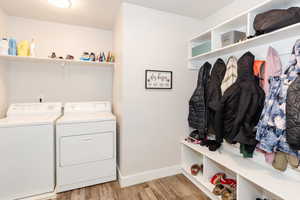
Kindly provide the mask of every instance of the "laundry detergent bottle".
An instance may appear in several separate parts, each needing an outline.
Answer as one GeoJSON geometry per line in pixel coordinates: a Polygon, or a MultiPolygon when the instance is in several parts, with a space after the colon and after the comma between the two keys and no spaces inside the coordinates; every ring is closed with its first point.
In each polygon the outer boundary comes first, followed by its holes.
{"type": "Polygon", "coordinates": [[[24,40],[20,42],[17,46],[18,56],[30,56],[30,45],[28,41],[26,40],[24,40]]]}
{"type": "Polygon", "coordinates": [[[14,56],[18,55],[17,54],[17,46],[16,39],[12,38],[10,38],[9,41],[9,47],[8,51],[9,55],[14,56]]]}

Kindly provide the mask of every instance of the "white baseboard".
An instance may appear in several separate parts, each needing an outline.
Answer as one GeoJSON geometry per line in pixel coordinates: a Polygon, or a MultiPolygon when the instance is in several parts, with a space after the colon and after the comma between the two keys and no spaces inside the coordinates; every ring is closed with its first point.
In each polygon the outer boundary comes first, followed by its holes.
{"type": "Polygon", "coordinates": [[[118,167],[118,175],[119,183],[122,188],[142,183],[156,179],[157,179],[178,174],[182,173],[181,172],[181,167],[180,165],[176,165],[170,167],[162,168],[148,171],[136,174],[127,176],[122,176],[120,169],[118,167]]]}
{"type": "Polygon", "coordinates": [[[33,196],[19,199],[20,200],[42,200],[53,199],[57,197],[55,190],[54,192],[50,193],[49,193],[38,195],[33,196]]]}

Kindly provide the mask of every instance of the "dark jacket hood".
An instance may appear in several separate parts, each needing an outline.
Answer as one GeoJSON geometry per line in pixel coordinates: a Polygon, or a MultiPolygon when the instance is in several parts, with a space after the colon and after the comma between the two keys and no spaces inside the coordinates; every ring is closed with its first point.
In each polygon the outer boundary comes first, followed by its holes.
{"type": "Polygon", "coordinates": [[[237,79],[238,81],[245,80],[255,80],[253,69],[253,68],[255,57],[251,52],[246,52],[238,61],[238,75],[237,79]]]}
{"type": "Polygon", "coordinates": [[[210,70],[212,66],[209,62],[205,62],[200,69],[198,74],[198,78],[197,85],[198,85],[202,84],[203,80],[202,81],[203,71],[205,72],[210,71],[210,70]]]}
{"type": "Polygon", "coordinates": [[[225,62],[221,59],[219,58],[215,63],[212,70],[211,75],[211,82],[212,80],[215,84],[220,85],[221,85],[222,82],[224,78],[226,71],[226,66],[225,62]]]}

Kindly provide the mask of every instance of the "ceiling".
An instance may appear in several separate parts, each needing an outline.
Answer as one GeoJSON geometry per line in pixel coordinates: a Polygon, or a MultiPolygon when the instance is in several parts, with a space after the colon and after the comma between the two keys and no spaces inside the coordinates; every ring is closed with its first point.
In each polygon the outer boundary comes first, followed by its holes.
{"type": "Polygon", "coordinates": [[[211,14],[215,11],[234,1],[235,0],[210,0],[208,3],[207,0],[72,0],[73,5],[72,8],[68,9],[57,8],[49,4],[47,0],[0,0],[0,6],[8,15],[36,19],[56,22],[68,24],[79,25],[107,29],[112,29],[114,21],[114,18],[117,12],[121,1],[127,2],[147,7],[191,17],[195,17],[201,19],[211,14]]]}
{"type": "Polygon", "coordinates": [[[233,2],[235,0],[124,0],[127,2],[143,6],[169,12],[175,13],[181,15],[202,19],[212,14],[219,9],[224,7],[229,4],[233,2]]]}

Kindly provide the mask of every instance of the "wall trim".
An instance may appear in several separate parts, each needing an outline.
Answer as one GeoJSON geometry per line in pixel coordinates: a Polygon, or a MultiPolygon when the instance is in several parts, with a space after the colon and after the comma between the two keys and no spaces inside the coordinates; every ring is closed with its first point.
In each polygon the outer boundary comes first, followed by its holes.
{"type": "Polygon", "coordinates": [[[181,171],[181,166],[179,165],[176,165],[168,167],[152,170],[147,171],[140,173],[139,173],[132,175],[126,176],[122,176],[121,172],[118,166],[117,170],[118,172],[118,177],[119,183],[121,187],[122,188],[134,185],[161,178],[174,175],[179,174],[183,171],[181,171]]]}
{"type": "Polygon", "coordinates": [[[48,193],[37,195],[36,195],[28,197],[20,198],[20,200],[40,200],[55,199],[57,196],[57,192],[55,191],[53,192],[48,193]]]}

